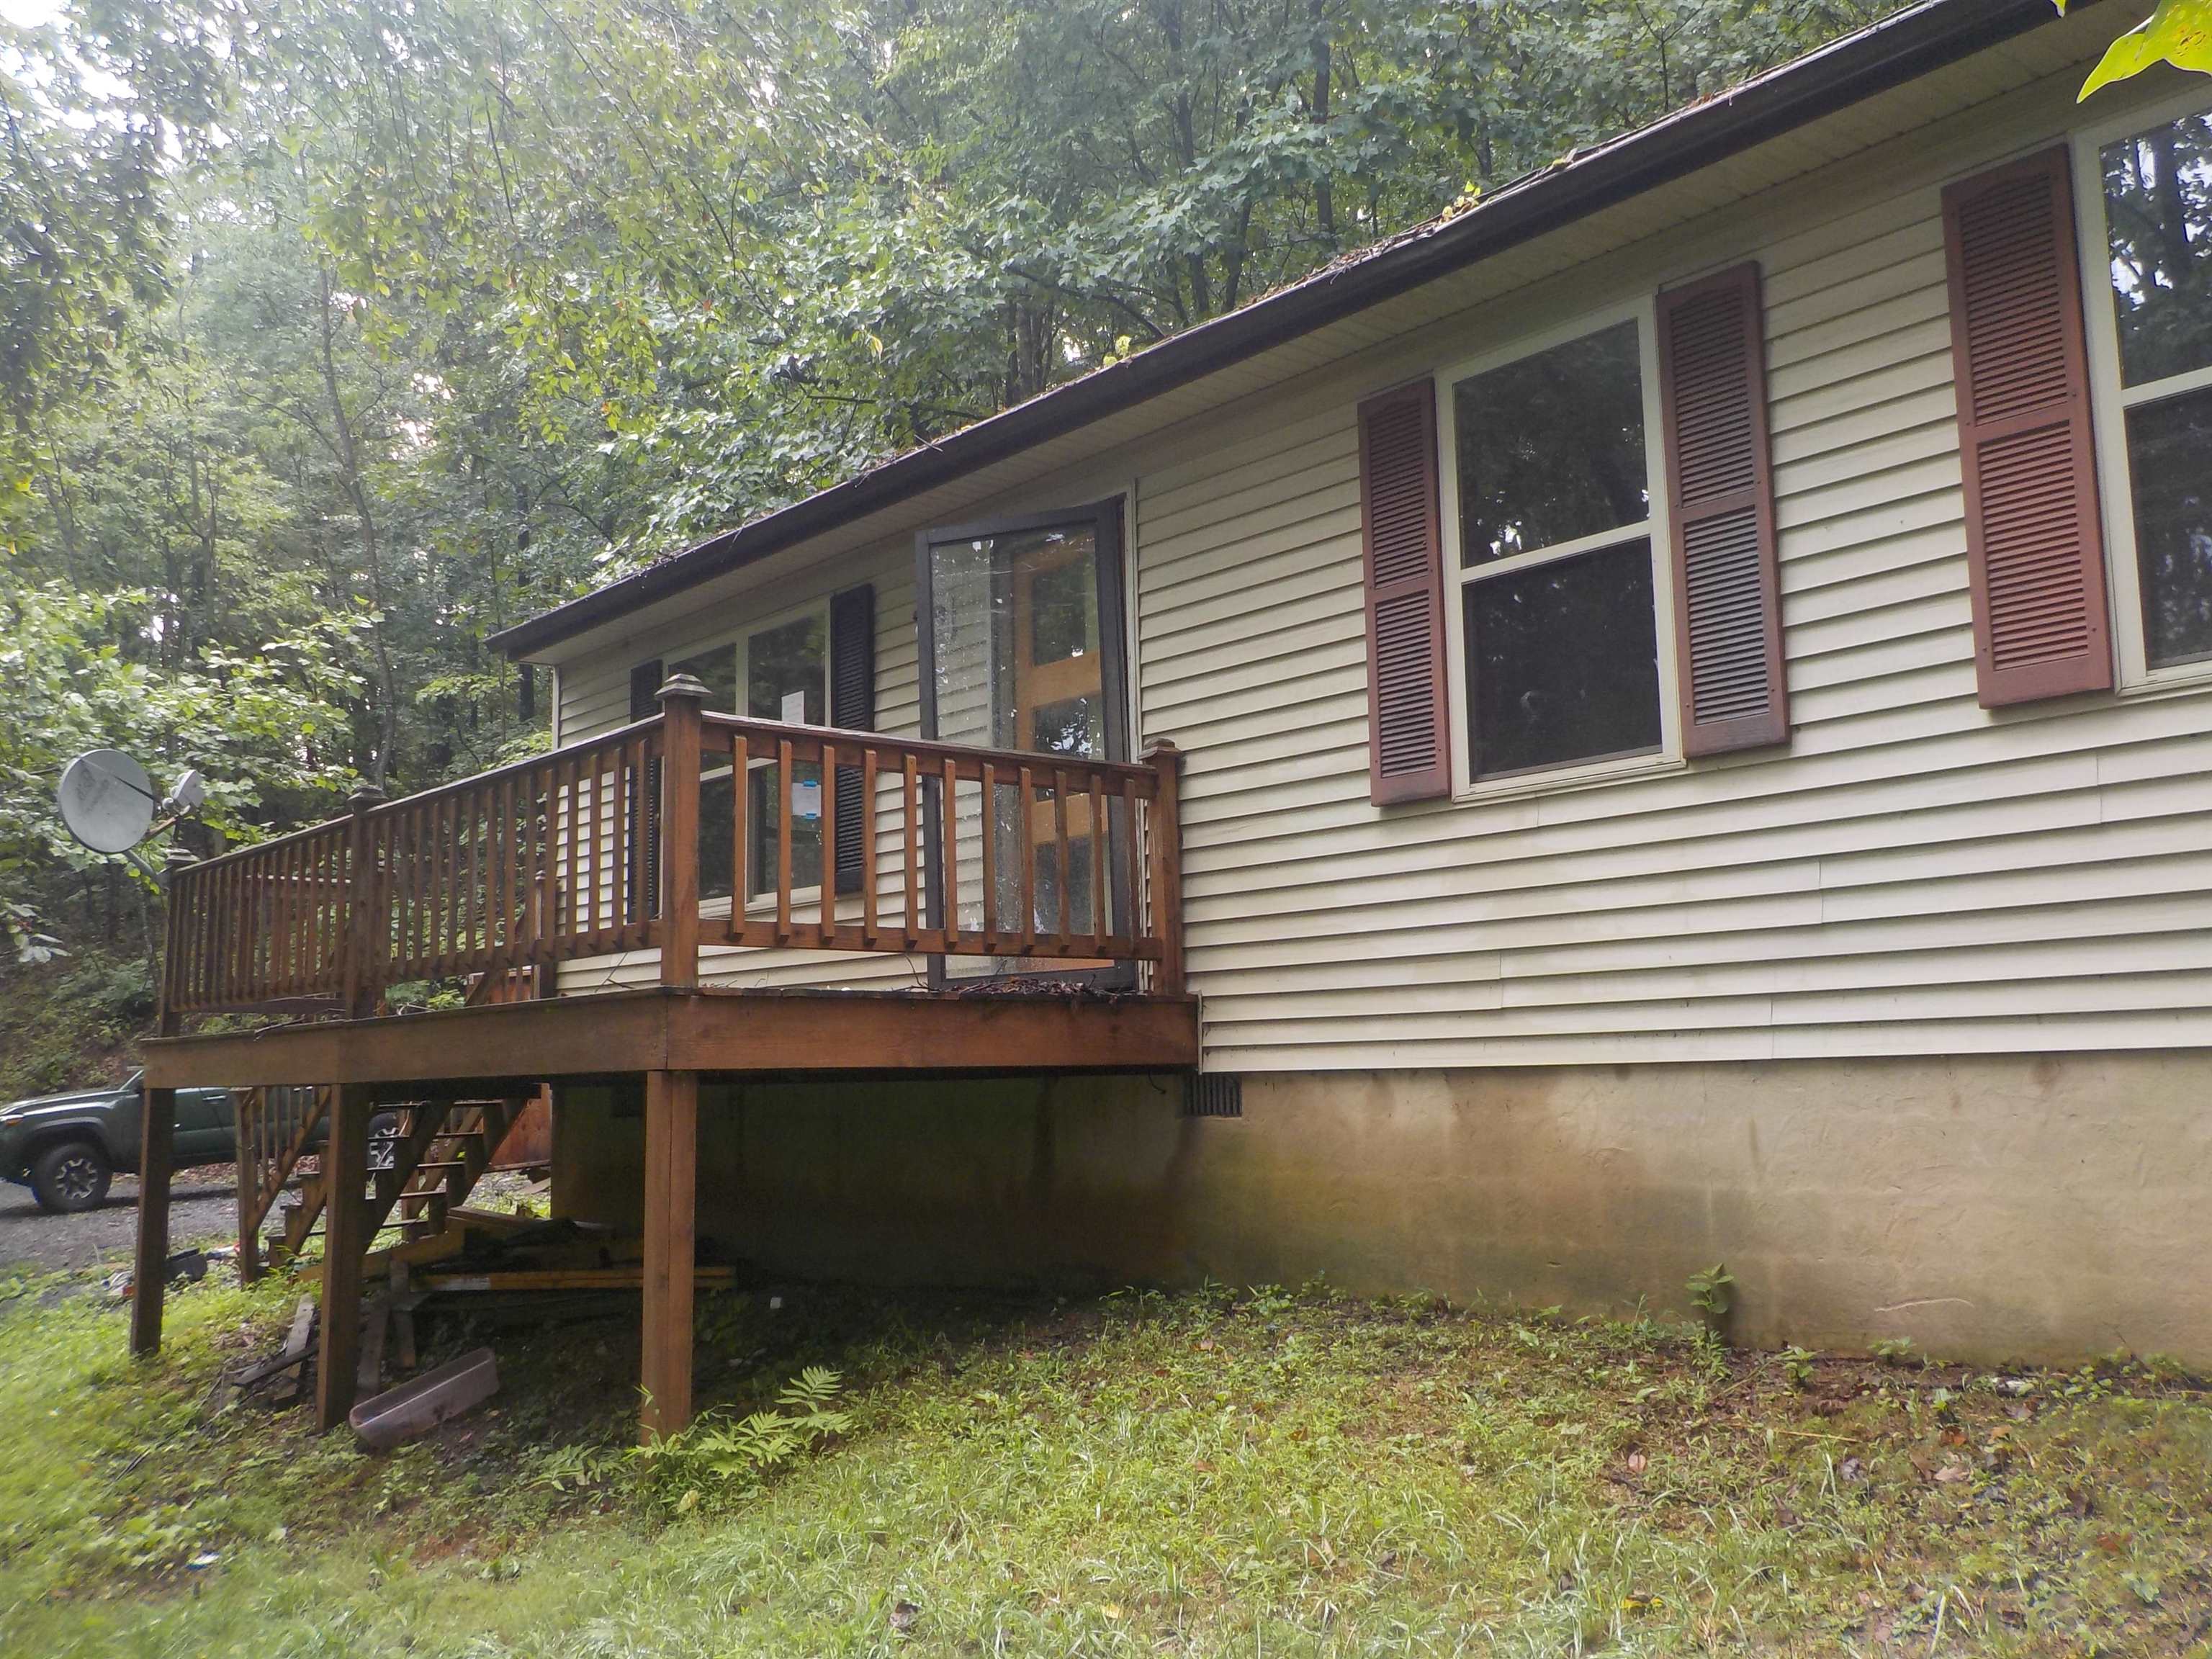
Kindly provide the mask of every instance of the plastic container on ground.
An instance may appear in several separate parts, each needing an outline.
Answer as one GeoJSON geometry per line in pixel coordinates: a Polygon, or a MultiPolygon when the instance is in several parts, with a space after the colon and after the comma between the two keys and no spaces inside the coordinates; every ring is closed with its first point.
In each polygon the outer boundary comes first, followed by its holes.
{"type": "Polygon", "coordinates": [[[495,1353],[489,1348],[480,1348],[356,1406],[349,1414],[349,1424],[367,1446],[381,1450],[428,1431],[441,1423],[471,1410],[496,1392],[498,1382],[495,1353]]]}

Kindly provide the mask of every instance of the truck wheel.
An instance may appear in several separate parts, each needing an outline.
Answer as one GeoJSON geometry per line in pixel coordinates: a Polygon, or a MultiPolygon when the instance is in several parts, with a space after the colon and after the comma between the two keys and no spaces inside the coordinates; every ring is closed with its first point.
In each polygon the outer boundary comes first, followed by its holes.
{"type": "Polygon", "coordinates": [[[64,1141],[45,1148],[33,1158],[29,1172],[31,1190],[39,1206],[51,1212],[71,1212],[92,1210],[103,1203],[108,1193],[112,1172],[108,1158],[98,1146],[86,1141],[64,1141]]]}

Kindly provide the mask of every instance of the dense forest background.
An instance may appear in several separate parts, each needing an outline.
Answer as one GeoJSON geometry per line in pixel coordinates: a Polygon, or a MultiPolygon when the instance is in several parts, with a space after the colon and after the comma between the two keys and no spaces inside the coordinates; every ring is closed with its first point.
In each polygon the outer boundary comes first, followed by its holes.
{"type": "Polygon", "coordinates": [[[483,640],[538,609],[1227,309],[1567,151],[1713,92],[1884,9],[1850,0],[10,0],[0,33],[0,902],[18,958],[151,949],[152,925],[137,878],[81,854],[52,818],[52,788],[69,755],[102,742],[137,751],[163,781],[192,763],[215,781],[209,834],[248,836],[327,815],[358,781],[401,793],[542,744],[543,710],[483,640]]]}

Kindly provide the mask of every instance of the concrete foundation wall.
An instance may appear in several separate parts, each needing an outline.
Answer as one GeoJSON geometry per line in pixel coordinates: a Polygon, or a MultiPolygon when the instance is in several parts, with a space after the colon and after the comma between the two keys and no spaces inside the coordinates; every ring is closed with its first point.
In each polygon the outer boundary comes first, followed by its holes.
{"type": "MultiPolygon", "coordinates": [[[[732,1255],[793,1274],[915,1282],[1100,1285],[1134,1282],[1299,1283],[1317,1273],[1358,1291],[1423,1291],[1595,1312],[1683,1309],[1687,1276],[1723,1261],[1738,1279],[1740,1340],[1845,1349],[1899,1335],[1946,1358],[2063,1361],[2123,1347],[2212,1367],[2212,1056],[2123,1054],[1249,1076],[1242,1120],[1181,1119],[1176,1080],[1139,1079],[774,1085],[708,1091],[702,1101],[699,1231],[732,1255]]],[[[561,1213],[634,1223],[641,1185],[641,1124],[606,1091],[576,1090],[556,1115],[555,1201],[561,1213]]]]}

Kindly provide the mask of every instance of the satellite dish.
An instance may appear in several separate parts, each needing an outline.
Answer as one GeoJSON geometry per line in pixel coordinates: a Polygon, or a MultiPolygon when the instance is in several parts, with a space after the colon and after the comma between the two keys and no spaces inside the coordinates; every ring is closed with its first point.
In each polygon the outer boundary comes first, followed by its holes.
{"type": "Polygon", "coordinates": [[[149,834],[160,799],[143,768],[130,756],[114,749],[92,750],[73,760],[64,770],[58,791],[58,805],[66,828],[79,842],[94,852],[110,855],[128,853],[149,834]]]}

